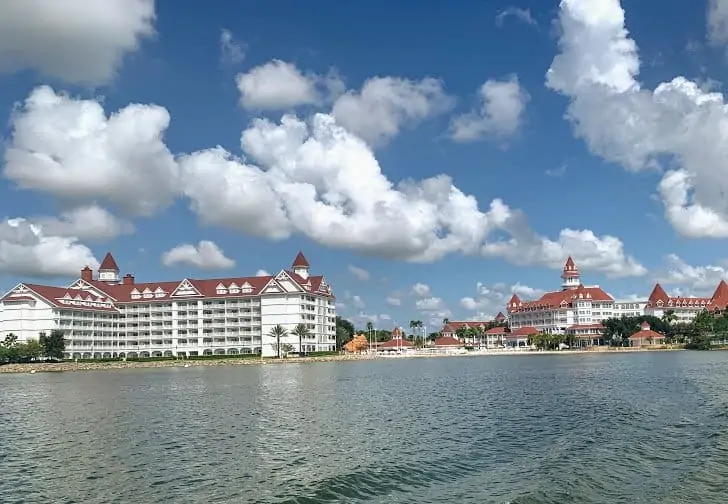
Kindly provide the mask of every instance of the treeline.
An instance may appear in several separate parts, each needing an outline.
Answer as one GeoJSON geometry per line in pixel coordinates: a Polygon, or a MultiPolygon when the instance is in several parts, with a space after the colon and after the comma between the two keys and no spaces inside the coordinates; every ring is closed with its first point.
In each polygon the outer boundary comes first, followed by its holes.
{"type": "Polygon", "coordinates": [[[60,331],[53,331],[48,335],[40,332],[38,340],[33,339],[23,342],[19,342],[17,336],[11,333],[0,343],[0,364],[17,363],[25,363],[45,359],[52,359],[59,360],[63,358],[65,347],[64,334],[60,331]]]}
{"type": "Polygon", "coordinates": [[[602,322],[605,328],[603,335],[606,344],[617,346],[629,346],[629,337],[639,331],[643,322],[647,322],[652,330],[665,336],[665,343],[672,344],[682,344],[691,349],[711,349],[714,342],[721,342],[728,339],[728,312],[717,314],[706,311],[699,312],[691,322],[676,322],[677,318],[674,311],[669,310],[660,318],[648,315],[633,317],[610,318],[602,322]]]}

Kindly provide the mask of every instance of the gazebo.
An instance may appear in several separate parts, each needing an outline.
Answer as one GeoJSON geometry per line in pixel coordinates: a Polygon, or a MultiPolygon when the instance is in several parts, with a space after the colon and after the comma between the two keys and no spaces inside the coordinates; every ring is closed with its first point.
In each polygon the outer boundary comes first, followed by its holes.
{"type": "Polygon", "coordinates": [[[644,321],[640,326],[640,330],[629,337],[630,345],[634,347],[663,344],[665,336],[652,330],[648,322],[644,321]]]}
{"type": "Polygon", "coordinates": [[[392,339],[381,344],[377,347],[377,351],[386,352],[395,352],[410,349],[414,347],[413,343],[404,338],[404,332],[399,328],[395,327],[392,333],[392,339]]]}

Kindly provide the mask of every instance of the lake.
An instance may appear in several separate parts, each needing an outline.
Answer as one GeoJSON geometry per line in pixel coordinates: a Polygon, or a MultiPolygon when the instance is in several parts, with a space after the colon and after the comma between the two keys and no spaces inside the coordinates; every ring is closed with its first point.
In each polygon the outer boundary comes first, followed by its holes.
{"type": "Polygon", "coordinates": [[[644,503],[724,502],[728,491],[728,352],[649,352],[621,354],[467,357],[252,366],[174,368],[0,376],[0,502],[9,503],[364,503],[644,503]]]}

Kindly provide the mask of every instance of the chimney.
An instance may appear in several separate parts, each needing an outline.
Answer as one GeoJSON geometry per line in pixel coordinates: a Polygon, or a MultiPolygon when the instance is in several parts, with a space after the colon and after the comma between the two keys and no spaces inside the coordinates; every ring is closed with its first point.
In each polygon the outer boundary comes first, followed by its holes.
{"type": "Polygon", "coordinates": [[[123,284],[126,285],[133,285],[135,281],[135,277],[131,274],[126,274],[123,278],[123,284]]]}
{"type": "Polygon", "coordinates": [[[89,282],[93,281],[93,271],[87,266],[81,270],[81,279],[84,281],[89,282]]]}

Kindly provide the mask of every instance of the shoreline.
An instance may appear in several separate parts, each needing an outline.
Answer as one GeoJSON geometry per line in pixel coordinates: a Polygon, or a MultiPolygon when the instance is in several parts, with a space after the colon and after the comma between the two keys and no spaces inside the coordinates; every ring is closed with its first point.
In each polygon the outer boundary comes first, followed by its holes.
{"type": "Polygon", "coordinates": [[[684,348],[634,348],[620,347],[604,348],[590,350],[501,350],[475,351],[464,353],[455,352],[429,353],[412,353],[388,355],[356,354],[346,354],[316,357],[296,357],[280,359],[270,358],[233,358],[194,360],[175,360],[153,361],[69,362],[8,364],[0,366],[0,374],[67,372],[137,369],[164,368],[179,368],[221,366],[302,364],[314,363],[419,358],[472,357],[513,356],[608,354],[679,351],[684,348]]]}

